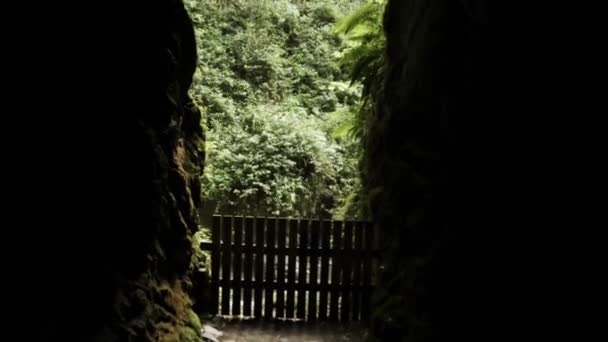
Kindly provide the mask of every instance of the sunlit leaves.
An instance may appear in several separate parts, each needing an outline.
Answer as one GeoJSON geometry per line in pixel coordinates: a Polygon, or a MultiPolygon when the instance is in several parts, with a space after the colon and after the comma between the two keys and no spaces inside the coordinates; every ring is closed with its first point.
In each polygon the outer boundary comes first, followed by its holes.
{"type": "Polygon", "coordinates": [[[342,125],[346,116],[355,110],[360,90],[356,87],[349,87],[348,75],[338,66],[336,57],[345,44],[334,31],[337,14],[346,12],[357,1],[331,0],[308,2],[283,0],[223,2],[186,0],[194,19],[199,45],[199,66],[191,92],[196,102],[204,110],[207,129],[207,164],[203,181],[204,198],[217,204],[220,212],[228,213],[308,216],[329,215],[344,201],[357,178],[355,145],[346,136],[334,134],[337,126],[342,125]]]}

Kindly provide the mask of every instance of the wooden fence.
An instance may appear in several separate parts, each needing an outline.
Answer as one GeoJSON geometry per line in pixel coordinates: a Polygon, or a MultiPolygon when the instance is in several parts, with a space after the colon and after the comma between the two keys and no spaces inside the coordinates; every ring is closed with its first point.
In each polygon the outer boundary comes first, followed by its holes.
{"type": "Polygon", "coordinates": [[[237,316],[270,319],[296,319],[308,321],[354,321],[368,319],[370,311],[370,296],[372,288],[372,269],[374,261],[372,225],[367,222],[348,222],[298,219],[213,216],[211,242],[203,242],[202,248],[211,252],[212,313],[227,316],[237,316]]]}

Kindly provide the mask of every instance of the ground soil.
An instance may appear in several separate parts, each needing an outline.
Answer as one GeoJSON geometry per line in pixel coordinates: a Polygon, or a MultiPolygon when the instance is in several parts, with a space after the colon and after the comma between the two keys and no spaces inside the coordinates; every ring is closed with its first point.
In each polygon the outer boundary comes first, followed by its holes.
{"type": "Polygon", "coordinates": [[[269,322],[217,319],[209,323],[214,327],[222,331],[223,335],[218,339],[222,342],[364,342],[367,334],[365,329],[358,324],[303,323],[301,322],[269,322]]]}

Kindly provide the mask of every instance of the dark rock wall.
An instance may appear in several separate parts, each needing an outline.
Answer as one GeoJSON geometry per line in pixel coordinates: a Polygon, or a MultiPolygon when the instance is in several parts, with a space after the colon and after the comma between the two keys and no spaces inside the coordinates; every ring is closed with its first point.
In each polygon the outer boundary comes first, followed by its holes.
{"type": "Polygon", "coordinates": [[[573,294],[579,271],[573,262],[577,256],[577,237],[585,227],[577,209],[585,197],[575,195],[574,170],[590,170],[584,160],[579,128],[591,131],[598,91],[597,62],[599,16],[594,8],[542,1],[510,2],[476,1],[389,1],[386,17],[388,72],[385,92],[380,100],[369,144],[367,172],[373,192],[371,209],[381,235],[379,248],[384,251],[383,270],[379,276],[380,286],[375,297],[375,330],[381,340],[428,341],[484,341],[543,340],[565,333],[574,323],[570,305],[578,295],[573,294]]]}
{"type": "Polygon", "coordinates": [[[6,254],[21,256],[7,260],[16,304],[8,306],[11,317],[25,326],[16,340],[51,341],[186,341],[196,335],[190,311],[188,271],[191,253],[190,235],[197,226],[196,208],[200,199],[199,177],[203,161],[200,113],[191,102],[187,93],[197,61],[193,28],[180,0],[141,1],[36,2],[19,4],[3,12],[12,16],[15,23],[4,31],[10,38],[5,50],[10,59],[4,65],[9,77],[4,79],[8,90],[6,113],[11,113],[4,129],[10,167],[4,194],[8,204],[6,254]],[[8,252],[11,247],[19,252],[8,252]]]}

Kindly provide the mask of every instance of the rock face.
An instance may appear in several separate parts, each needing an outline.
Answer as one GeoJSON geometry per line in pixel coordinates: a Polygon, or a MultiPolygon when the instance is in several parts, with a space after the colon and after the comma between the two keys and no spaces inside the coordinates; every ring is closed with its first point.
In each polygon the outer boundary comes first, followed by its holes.
{"type": "Polygon", "coordinates": [[[540,1],[513,2],[475,1],[411,1],[389,0],[385,21],[388,43],[388,77],[368,146],[370,185],[374,218],[381,235],[379,248],[384,252],[383,269],[379,276],[380,285],[375,297],[375,329],[381,340],[426,341],[510,341],[530,338],[544,340],[563,333],[573,322],[565,313],[578,312],[570,308],[572,289],[578,276],[565,276],[564,263],[576,254],[575,234],[564,234],[583,227],[575,218],[581,197],[574,194],[572,184],[573,169],[590,170],[575,146],[581,141],[573,136],[577,128],[591,129],[593,106],[600,98],[595,87],[597,58],[593,50],[599,21],[595,9],[540,1]]]}
{"type": "Polygon", "coordinates": [[[201,331],[190,309],[188,273],[191,253],[190,237],[196,226],[203,158],[200,114],[188,97],[188,91],[197,60],[193,28],[181,0],[139,1],[137,0],[19,4],[8,12],[14,15],[20,27],[6,31],[11,37],[8,47],[8,105],[12,114],[5,127],[14,127],[3,136],[11,150],[7,157],[13,166],[5,193],[9,199],[6,239],[20,257],[8,259],[7,279],[12,279],[15,304],[8,307],[10,316],[25,325],[17,339],[28,341],[186,341],[196,338],[201,331]]]}

